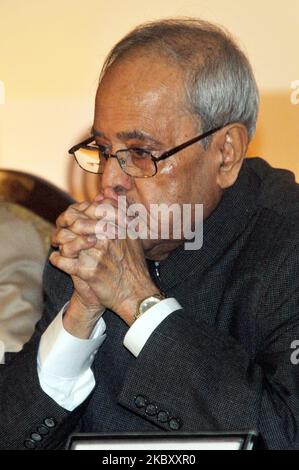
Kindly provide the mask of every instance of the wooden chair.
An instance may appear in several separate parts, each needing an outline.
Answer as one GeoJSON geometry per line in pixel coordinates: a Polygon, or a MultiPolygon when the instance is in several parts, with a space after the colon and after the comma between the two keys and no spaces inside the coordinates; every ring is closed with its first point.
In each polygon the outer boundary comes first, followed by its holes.
{"type": "Polygon", "coordinates": [[[53,184],[40,177],[24,172],[4,169],[0,169],[0,200],[17,204],[26,208],[48,222],[54,225],[57,218],[74,200],[70,195],[63,191],[53,184]]]}

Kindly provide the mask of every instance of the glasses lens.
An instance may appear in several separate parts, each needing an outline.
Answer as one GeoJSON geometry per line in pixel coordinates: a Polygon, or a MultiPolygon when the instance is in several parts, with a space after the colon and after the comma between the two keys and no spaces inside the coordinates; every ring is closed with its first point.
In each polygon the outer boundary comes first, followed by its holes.
{"type": "MultiPolygon", "coordinates": [[[[124,172],[131,176],[141,178],[154,176],[156,173],[156,166],[152,158],[150,153],[141,149],[131,149],[129,150],[119,150],[116,154],[119,164],[124,172]]],[[[76,161],[83,170],[93,173],[102,174],[105,168],[107,160],[107,155],[101,153],[100,149],[91,145],[86,145],[88,146],[82,147],[75,152],[76,161]]]]}
{"type": "Polygon", "coordinates": [[[103,168],[102,161],[106,159],[100,159],[100,153],[98,148],[90,146],[86,146],[79,149],[75,152],[75,157],[80,167],[84,170],[93,173],[103,173],[103,168]]]}
{"type": "Polygon", "coordinates": [[[150,177],[156,175],[156,167],[154,162],[149,152],[138,149],[129,149],[131,150],[121,151],[117,152],[117,157],[120,165],[123,170],[129,175],[135,177],[150,177]]]}

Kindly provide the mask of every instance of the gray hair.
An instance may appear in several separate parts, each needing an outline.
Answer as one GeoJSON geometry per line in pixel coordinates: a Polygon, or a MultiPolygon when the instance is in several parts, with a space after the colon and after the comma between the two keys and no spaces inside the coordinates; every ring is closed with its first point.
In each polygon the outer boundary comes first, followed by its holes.
{"type": "Polygon", "coordinates": [[[184,73],[186,97],[189,110],[199,116],[202,132],[231,123],[238,122],[243,123],[247,128],[249,139],[254,136],[259,105],[259,94],[251,66],[246,56],[241,50],[229,33],[223,28],[199,19],[187,18],[154,21],[138,26],[115,45],[105,60],[100,77],[100,81],[113,63],[137,51],[149,50],[174,61],[184,73]]]}

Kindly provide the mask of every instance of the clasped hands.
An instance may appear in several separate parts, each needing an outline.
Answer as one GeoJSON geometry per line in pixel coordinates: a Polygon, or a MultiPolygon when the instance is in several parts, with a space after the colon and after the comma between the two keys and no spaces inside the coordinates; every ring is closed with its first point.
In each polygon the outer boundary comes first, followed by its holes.
{"type": "Polygon", "coordinates": [[[149,296],[159,293],[158,289],[153,282],[147,268],[143,247],[140,239],[134,240],[128,237],[124,239],[108,239],[104,231],[99,233],[98,223],[100,219],[108,225],[125,224],[126,217],[124,213],[120,220],[114,218],[118,208],[116,200],[106,199],[100,193],[92,203],[84,202],[71,205],[66,211],[59,216],[56,223],[57,227],[52,236],[52,245],[59,249],[51,254],[50,262],[55,266],[71,276],[74,286],[74,292],[64,317],[64,326],[73,335],[84,339],[89,337],[96,323],[106,308],[112,310],[130,326],[134,320],[134,315],[140,301],[149,296]],[[106,210],[104,218],[99,217],[99,204],[108,204],[115,209],[113,217],[106,210]]]}

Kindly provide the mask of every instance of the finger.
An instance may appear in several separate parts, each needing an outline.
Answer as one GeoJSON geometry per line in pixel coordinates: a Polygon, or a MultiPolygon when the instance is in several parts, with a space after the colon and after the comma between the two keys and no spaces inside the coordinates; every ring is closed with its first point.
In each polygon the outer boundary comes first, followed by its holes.
{"type": "Polygon", "coordinates": [[[92,281],[97,283],[99,280],[99,272],[107,251],[105,246],[105,242],[101,242],[95,247],[87,250],[83,250],[79,253],[78,262],[78,269],[77,276],[89,283],[92,281]]]}
{"type": "Polygon", "coordinates": [[[66,228],[73,224],[75,220],[79,217],[85,218],[87,217],[84,213],[83,208],[87,208],[89,204],[90,203],[82,203],[78,204],[78,203],[72,205],[57,218],[56,223],[57,227],[60,228],[66,228]]]}
{"type": "Polygon", "coordinates": [[[63,244],[59,246],[59,249],[60,255],[69,258],[77,258],[81,250],[84,250],[89,249],[95,246],[97,242],[97,238],[94,236],[82,237],[84,236],[77,236],[75,239],[69,242],[63,244]]]}
{"type": "Polygon", "coordinates": [[[93,217],[97,217],[98,205],[101,204],[111,206],[118,210],[126,212],[127,206],[128,208],[128,203],[126,197],[123,196],[115,198],[111,197],[105,197],[102,192],[95,197],[93,201],[90,205],[85,212],[88,216],[93,217]]]}
{"type": "Polygon", "coordinates": [[[81,218],[77,218],[69,228],[72,232],[78,235],[95,235],[96,231],[96,228],[97,220],[89,218],[83,218],[79,217],[81,218]]]}
{"type": "Polygon", "coordinates": [[[94,204],[91,209],[94,210],[95,217],[99,220],[105,219],[105,221],[110,222],[121,227],[125,228],[128,222],[127,217],[126,205],[122,203],[118,206],[115,201],[110,200],[106,199],[99,204],[95,208],[94,204]]]}
{"type": "Polygon", "coordinates": [[[75,239],[76,238],[76,234],[75,234],[71,231],[67,229],[63,229],[57,228],[59,229],[54,229],[53,233],[52,231],[51,242],[52,246],[56,247],[60,245],[61,244],[67,243],[75,239]]]}
{"type": "Polygon", "coordinates": [[[82,201],[80,202],[79,202],[72,204],[72,208],[73,207],[77,210],[81,212],[84,212],[90,204],[90,202],[88,201],[82,201]]]}
{"type": "Polygon", "coordinates": [[[78,270],[78,261],[79,260],[75,259],[66,258],[60,255],[59,252],[54,252],[50,254],[49,260],[53,265],[66,273],[70,275],[76,275],[78,270]]]}
{"type": "Polygon", "coordinates": [[[95,235],[98,240],[102,240],[109,239],[109,240],[124,239],[126,238],[126,228],[116,224],[104,218],[104,219],[99,220],[96,225],[95,231],[95,235]]]}
{"type": "Polygon", "coordinates": [[[100,202],[96,201],[90,204],[88,208],[84,211],[85,215],[94,219],[99,218],[99,211],[103,210],[103,206],[105,206],[107,211],[108,210],[116,212],[117,212],[117,205],[116,201],[108,199],[103,198],[100,202]]]}

